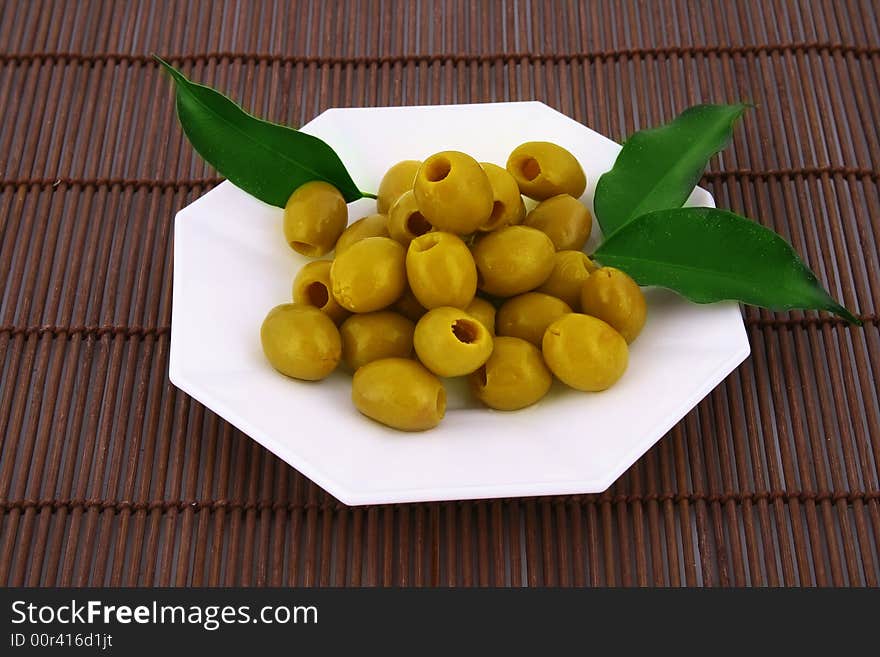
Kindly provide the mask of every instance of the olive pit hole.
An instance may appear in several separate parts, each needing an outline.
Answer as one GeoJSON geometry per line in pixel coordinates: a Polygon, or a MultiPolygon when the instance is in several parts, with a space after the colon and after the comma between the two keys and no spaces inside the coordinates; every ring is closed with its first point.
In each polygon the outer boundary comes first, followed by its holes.
{"type": "Polygon", "coordinates": [[[451,170],[451,163],[444,157],[439,157],[427,163],[425,175],[429,182],[437,182],[441,181],[447,177],[451,170]]]}
{"type": "Polygon", "coordinates": [[[291,241],[290,244],[291,247],[298,252],[308,256],[316,255],[318,250],[315,246],[307,242],[301,241],[291,241]]]}
{"type": "Polygon", "coordinates": [[[486,366],[484,365],[477,370],[477,377],[480,387],[486,387],[488,382],[486,366]]]}
{"type": "Polygon", "coordinates": [[[497,200],[493,202],[493,207],[489,222],[491,226],[496,222],[500,220],[505,211],[505,206],[503,202],[497,200]]]}
{"type": "Polygon", "coordinates": [[[465,344],[470,344],[475,343],[479,335],[479,328],[475,322],[465,319],[458,319],[452,323],[452,332],[459,341],[465,344]]]}
{"type": "Polygon", "coordinates": [[[519,166],[521,174],[526,180],[531,181],[535,180],[541,173],[541,169],[540,165],[536,159],[531,157],[527,157],[521,161],[519,166]]]}
{"type": "Polygon", "coordinates": [[[329,291],[324,283],[318,281],[314,281],[307,286],[306,291],[306,295],[310,304],[322,309],[329,301],[329,291]]]}
{"type": "Polygon", "coordinates": [[[408,232],[415,236],[421,236],[431,231],[433,227],[431,223],[426,220],[420,212],[416,211],[409,215],[406,220],[406,227],[408,232]]]}

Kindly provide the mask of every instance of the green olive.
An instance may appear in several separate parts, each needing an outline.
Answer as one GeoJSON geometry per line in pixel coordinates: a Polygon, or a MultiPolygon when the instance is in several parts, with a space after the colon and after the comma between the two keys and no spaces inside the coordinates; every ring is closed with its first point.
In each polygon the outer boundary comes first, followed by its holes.
{"type": "Polygon", "coordinates": [[[394,311],[402,315],[413,322],[417,322],[427,311],[418,301],[409,287],[406,288],[403,294],[391,307],[394,311]]]}
{"type": "Polygon", "coordinates": [[[387,358],[374,361],[358,369],[354,375],[352,389],[352,400],[358,411],[370,418],[395,429],[410,431],[423,431],[437,426],[444,416],[446,408],[446,394],[441,382],[423,366],[414,360],[402,358],[387,358]]]}
{"type": "Polygon", "coordinates": [[[506,168],[516,180],[522,194],[536,200],[544,200],[556,195],[565,193],[579,199],[586,187],[586,179],[583,169],[572,153],[558,145],[548,142],[536,141],[522,144],[513,151],[508,159],[506,168]]]}
{"type": "Polygon", "coordinates": [[[262,324],[260,333],[263,350],[271,365],[281,373],[294,378],[313,381],[325,378],[336,368],[341,356],[341,339],[337,327],[328,316],[313,306],[289,303],[277,306],[268,313],[262,324]]]}
{"type": "Polygon", "coordinates": [[[567,194],[560,194],[543,201],[528,213],[523,224],[543,231],[548,235],[557,250],[581,250],[586,243],[590,235],[592,226],[592,219],[588,209],[577,199],[567,194]]]}
{"type": "Polygon", "coordinates": [[[423,162],[417,173],[413,189],[419,210],[428,222],[438,230],[464,235],[471,233],[489,219],[493,209],[493,191],[488,177],[477,161],[464,153],[456,151],[445,151],[433,155],[423,162]]]}
{"type": "Polygon", "coordinates": [[[603,267],[592,273],[584,284],[581,293],[581,305],[583,312],[603,320],[619,332],[628,343],[633,342],[640,333],[645,324],[647,311],[646,301],[641,289],[633,279],[620,270],[608,267],[603,267]]]}
{"type": "Polygon", "coordinates": [[[509,226],[487,234],[480,238],[476,243],[473,250],[474,259],[479,273],[478,280],[478,287],[489,294],[501,297],[513,296],[533,289],[544,283],[553,269],[555,249],[551,240],[546,234],[536,229],[524,226],[509,226]]]}
{"type": "Polygon", "coordinates": [[[391,238],[399,242],[404,246],[408,246],[412,240],[433,230],[432,226],[419,211],[413,192],[411,190],[402,194],[392,206],[389,212],[388,223],[388,230],[391,238]]]}
{"type": "Polygon", "coordinates": [[[439,376],[451,377],[469,374],[484,364],[491,354],[493,346],[493,338],[484,325],[478,320],[464,311],[449,307],[440,307],[428,311],[418,322],[414,334],[414,347],[420,361],[430,370],[439,376]]]}
{"type": "Polygon", "coordinates": [[[421,164],[419,160],[404,160],[393,165],[384,175],[379,185],[377,196],[377,209],[379,213],[387,214],[394,202],[405,192],[412,190],[416,174],[421,164]]]}
{"type": "Polygon", "coordinates": [[[541,346],[544,333],[549,325],[561,317],[572,312],[571,308],[563,301],[555,297],[537,292],[529,292],[509,299],[502,304],[498,311],[496,321],[497,334],[501,336],[509,336],[521,338],[539,347],[541,346]]]}
{"type": "Polygon", "coordinates": [[[428,309],[444,306],[464,308],[473,300],[476,290],[477,274],[472,255],[466,244],[457,235],[437,231],[415,238],[410,244],[406,256],[406,267],[409,286],[416,298],[422,306],[428,309]]]}
{"type": "Polygon", "coordinates": [[[412,355],[413,343],[414,323],[399,314],[389,311],[377,311],[377,312],[353,315],[346,320],[339,329],[342,341],[342,360],[353,371],[372,361],[384,358],[397,357],[408,358],[412,355]]]}
{"type": "Polygon", "coordinates": [[[466,312],[481,322],[493,337],[495,334],[495,326],[496,310],[494,305],[488,301],[479,297],[475,297],[465,309],[466,312]]]}
{"type": "Polygon", "coordinates": [[[611,386],[623,375],[628,363],[628,346],[622,336],[608,324],[599,319],[586,315],[573,313],[563,316],[548,327],[543,339],[542,348],[544,358],[551,371],[564,383],[576,389],[586,391],[601,391],[611,386]]]}
{"type": "Polygon", "coordinates": [[[516,337],[497,337],[494,343],[494,349],[488,361],[480,368],[470,375],[470,387],[477,399],[487,406],[496,410],[511,411],[524,408],[538,401],[546,395],[552,385],[552,376],[544,361],[540,350],[531,343],[516,337]]]}
{"type": "Polygon", "coordinates": [[[525,216],[525,207],[516,181],[506,169],[491,163],[480,163],[489,180],[493,194],[493,206],[491,216],[479,227],[480,231],[493,231],[503,226],[521,224],[525,216]]]}
{"type": "Polygon", "coordinates": [[[386,237],[370,237],[356,242],[336,257],[331,267],[330,273],[333,296],[341,306],[353,312],[365,313],[382,309],[394,303],[402,294],[406,285],[405,250],[398,242],[386,237]]]}
{"type": "Polygon", "coordinates": [[[564,301],[575,311],[580,311],[581,305],[581,292],[584,282],[596,268],[593,262],[581,251],[569,250],[557,251],[554,257],[554,267],[549,277],[536,291],[554,296],[564,301]]]}
{"type": "Polygon", "coordinates": [[[298,272],[293,282],[292,291],[293,303],[315,306],[330,317],[337,325],[349,317],[349,313],[344,307],[340,306],[331,293],[330,272],[332,261],[320,260],[307,263],[298,272]]]}
{"type": "Polygon", "coordinates": [[[289,198],[285,206],[283,224],[285,237],[291,248],[304,255],[311,257],[318,257],[330,252],[345,229],[347,222],[347,208],[345,200],[339,191],[328,183],[321,181],[312,181],[299,186],[289,198]]]}
{"type": "Polygon", "coordinates": [[[337,257],[343,251],[356,242],[369,237],[389,237],[387,222],[387,216],[383,214],[373,214],[360,219],[348,226],[336,242],[335,249],[337,257]]]}

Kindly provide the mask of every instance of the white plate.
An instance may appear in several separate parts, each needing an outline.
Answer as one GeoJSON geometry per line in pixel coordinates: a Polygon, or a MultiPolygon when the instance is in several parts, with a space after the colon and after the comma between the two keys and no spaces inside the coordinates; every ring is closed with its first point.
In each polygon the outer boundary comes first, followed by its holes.
{"type": "MultiPolygon", "coordinates": [[[[738,304],[694,305],[662,290],[648,290],[648,324],[631,348],[629,370],[611,390],[590,395],[556,386],[540,404],[515,413],[495,412],[477,406],[464,392],[462,381],[447,381],[449,408],[439,428],[414,435],[390,430],[359,415],[350,402],[350,378],[340,371],[321,383],[298,382],[276,373],[264,359],[259,342],[259,326],[270,307],[289,301],[292,278],[306,260],[287,247],[282,232],[282,213],[225,182],[177,213],[175,224],[174,295],[170,362],[171,381],[348,505],[593,492],[603,491],[750,354],[738,304]]],[[[502,165],[515,145],[528,140],[554,141],[570,149],[583,165],[589,182],[583,200],[591,205],[597,177],[612,166],[620,146],[539,102],[328,110],[302,128],[326,141],[337,151],[361,189],[376,190],[383,171],[401,159],[421,159],[439,150],[456,149],[502,165]]],[[[351,220],[375,211],[375,202],[364,199],[350,205],[351,220]]],[[[690,205],[714,206],[712,195],[698,187],[689,200],[690,205]]],[[[597,243],[598,229],[595,225],[588,251],[597,243]]]]}

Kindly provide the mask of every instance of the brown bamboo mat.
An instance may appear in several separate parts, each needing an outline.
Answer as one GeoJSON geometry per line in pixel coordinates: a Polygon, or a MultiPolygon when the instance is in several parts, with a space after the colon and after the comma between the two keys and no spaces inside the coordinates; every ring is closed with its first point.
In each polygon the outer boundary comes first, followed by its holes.
{"type": "Polygon", "coordinates": [[[155,2],[0,0],[0,583],[12,585],[731,585],[879,585],[880,573],[880,403],[878,399],[880,247],[880,4],[861,0],[716,2],[685,1],[311,2],[155,2]],[[217,86],[260,115],[298,126],[328,107],[539,99],[613,138],[670,118],[691,103],[748,99],[758,104],[704,181],[719,203],[758,218],[789,238],[836,295],[865,319],[865,328],[850,327],[819,313],[745,311],[753,355],[604,494],[597,495],[347,508],[169,383],[167,376],[171,291],[173,214],[216,183],[215,174],[193,155],[176,124],[169,83],[147,56],[153,51],[168,57],[196,79],[217,86]]]}

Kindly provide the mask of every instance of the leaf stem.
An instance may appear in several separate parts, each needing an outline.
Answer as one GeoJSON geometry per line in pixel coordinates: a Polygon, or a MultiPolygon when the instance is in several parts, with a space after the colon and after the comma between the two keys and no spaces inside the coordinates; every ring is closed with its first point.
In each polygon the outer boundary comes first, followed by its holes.
{"type": "Polygon", "coordinates": [[[362,198],[377,199],[377,195],[372,193],[366,192],[360,191],[362,198]]]}

